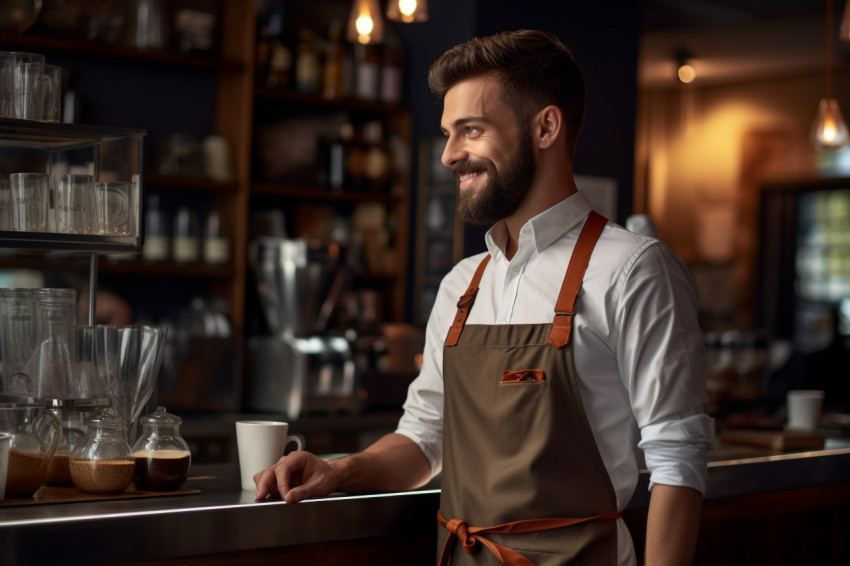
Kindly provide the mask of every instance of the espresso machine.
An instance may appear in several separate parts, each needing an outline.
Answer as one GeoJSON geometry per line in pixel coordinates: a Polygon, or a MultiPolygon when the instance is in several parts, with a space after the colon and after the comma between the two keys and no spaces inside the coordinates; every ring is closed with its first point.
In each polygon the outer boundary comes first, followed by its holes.
{"type": "Polygon", "coordinates": [[[346,338],[329,332],[329,326],[339,299],[347,287],[352,270],[351,254],[341,244],[320,242],[314,239],[259,236],[249,245],[249,260],[256,280],[258,297],[271,333],[250,338],[248,342],[248,372],[245,396],[246,409],[259,412],[284,413],[289,420],[296,420],[304,413],[355,412],[359,409],[357,375],[350,345],[346,338]]]}

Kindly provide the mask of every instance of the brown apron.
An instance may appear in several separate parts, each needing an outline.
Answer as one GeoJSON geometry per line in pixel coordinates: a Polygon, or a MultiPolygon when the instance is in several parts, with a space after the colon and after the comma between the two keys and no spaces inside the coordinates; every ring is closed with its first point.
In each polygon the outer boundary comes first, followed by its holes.
{"type": "Polygon", "coordinates": [[[441,479],[440,528],[441,564],[465,565],[506,564],[546,566],[555,565],[616,565],[617,558],[616,495],[595,442],[580,396],[569,338],[575,302],[589,258],[607,220],[592,211],[586,222],[567,270],[552,324],[464,325],[490,255],[482,261],[467,292],[458,303],[458,312],[444,347],[444,465],[441,479]]]}

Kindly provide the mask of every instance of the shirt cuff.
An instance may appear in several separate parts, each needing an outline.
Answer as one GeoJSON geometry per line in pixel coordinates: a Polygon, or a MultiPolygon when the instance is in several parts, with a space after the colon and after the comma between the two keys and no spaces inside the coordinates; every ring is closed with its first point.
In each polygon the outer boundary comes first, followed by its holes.
{"type": "Polygon", "coordinates": [[[642,439],[638,446],[644,451],[646,464],[650,474],[650,490],[657,484],[687,487],[695,489],[704,495],[706,486],[708,450],[712,446],[714,437],[714,420],[704,414],[698,414],[683,419],[650,425],[641,430],[642,439]]]}

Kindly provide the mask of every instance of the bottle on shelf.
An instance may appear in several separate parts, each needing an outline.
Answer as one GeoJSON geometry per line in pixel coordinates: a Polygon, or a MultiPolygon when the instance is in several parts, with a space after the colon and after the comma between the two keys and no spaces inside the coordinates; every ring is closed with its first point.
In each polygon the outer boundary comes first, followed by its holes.
{"type": "Polygon", "coordinates": [[[388,33],[384,48],[382,64],[380,75],[380,100],[387,103],[396,104],[400,103],[402,98],[403,84],[402,80],[403,74],[403,51],[401,43],[396,35],[388,33]]]}
{"type": "Polygon", "coordinates": [[[222,231],[221,222],[218,212],[213,210],[208,215],[205,224],[203,246],[203,261],[208,264],[215,265],[225,264],[229,261],[230,249],[229,241],[224,235],[222,231]]]}
{"type": "Polygon", "coordinates": [[[174,223],[172,247],[172,257],[175,262],[180,263],[186,263],[195,262],[200,259],[199,247],[199,236],[197,226],[197,218],[193,210],[187,207],[180,207],[175,216],[174,223]]]}
{"type": "Polygon", "coordinates": [[[388,190],[392,171],[391,155],[388,147],[383,137],[382,123],[376,120],[365,123],[362,129],[365,153],[363,164],[363,175],[365,179],[365,186],[367,190],[379,192],[388,190]]]}
{"type": "Polygon", "coordinates": [[[358,44],[354,46],[355,84],[355,94],[357,98],[372,101],[377,100],[378,96],[380,67],[380,63],[377,54],[376,47],[371,45],[358,44]]]}
{"type": "Polygon", "coordinates": [[[169,257],[169,252],[170,244],[167,217],[159,208],[159,196],[155,194],[151,194],[148,198],[146,215],[145,220],[145,236],[142,251],[142,257],[144,261],[151,262],[157,262],[166,261],[169,257]]]}
{"type": "Polygon", "coordinates": [[[329,99],[336,99],[343,98],[346,94],[344,80],[344,71],[345,55],[343,43],[341,39],[342,25],[338,20],[334,20],[329,26],[328,39],[325,49],[325,53],[322,76],[322,93],[324,98],[329,99]]]}
{"type": "Polygon", "coordinates": [[[320,58],[320,50],[317,44],[316,37],[313,31],[305,27],[301,27],[298,32],[298,41],[295,64],[295,90],[299,92],[308,93],[316,93],[320,88],[322,72],[320,58]]]}
{"type": "Polygon", "coordinates": [[[263,84],[269,88],[287,90],[291,88],[292,81],[291,77],[293,64],[293,57],[291,48],[288,40],[286,10],[283,0],[273,0],[269,5],[264,24],[258,31],[259,36],[257,51],[257,61],[258,83],[263,84]]]}

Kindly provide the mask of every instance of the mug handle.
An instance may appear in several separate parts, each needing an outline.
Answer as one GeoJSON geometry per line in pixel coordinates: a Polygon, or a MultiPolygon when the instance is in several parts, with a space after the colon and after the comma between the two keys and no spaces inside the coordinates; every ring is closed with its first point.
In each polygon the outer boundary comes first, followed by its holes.
{"type": "Polygon", "coordinates": [[[284,446],[284,455],[289,453],[295,451],[303,450],[305,443],[303,436],[297,434],[287,436],[284,446]],[[297,444],[295,449],[289,449],[291,443],[297,444]]]}
{"type": "Polygon", "coordinates": [[[34,431],[36,435],[46,446],[46,455],[47,461],[50,461],[60,443],[62,435],[61,426],[60,422],[56,416],[50,412],[43,412],[34,420],[34,431]]]}

